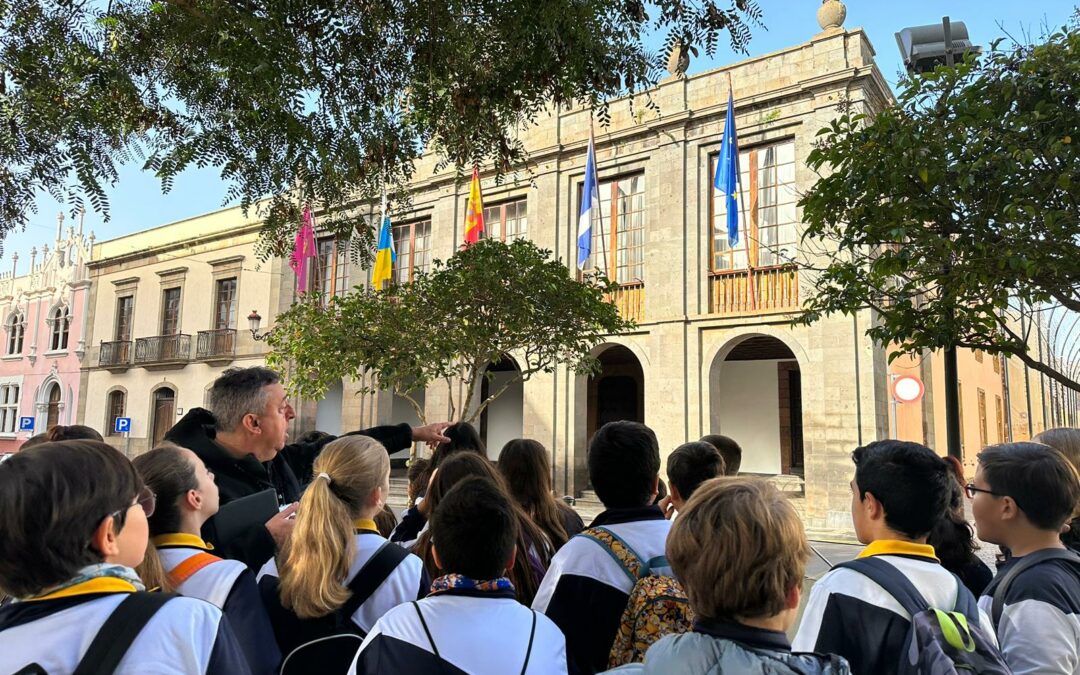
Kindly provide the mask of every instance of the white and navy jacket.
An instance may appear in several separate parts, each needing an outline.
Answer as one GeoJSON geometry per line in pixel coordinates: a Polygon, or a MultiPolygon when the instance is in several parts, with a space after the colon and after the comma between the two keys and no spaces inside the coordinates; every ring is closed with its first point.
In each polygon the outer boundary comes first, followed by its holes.
{"type": "Polygon", "coordinates": [[[352,675],[379,675],[387,673],[438,673],[442,675],[559,675],[567,672],[566,642],[558,627],[543,615],[519,603],[513,591],[490,592],[467,589],[451,589],[395,608],[378,621],[361,646],[351,669],[352,675]]]}
{"type": "MultiPolygon", "coordinates": [[[[592,538],[574,536],[555,554],[531,606],[552,620],[566,636],[568,663],[571,674],[596,673],[606,669],[610,650],[616,636],[622,616],[635,583],[612,554],[592,538]]],[[[666,541],[671,525],[657,506],[603,511],[589,527],[602,526],[617,535],[644,561],[664,556],[666,541]]],[[[669,568],[653,570],[661,574],[671,574],[669,568]]]]}
{"type": "MultiPolygon", "coordinates": [[[[427,596],[431,582],[419,557],[409,554],[356,610],[350,618],[360,636],[366,635],[380,618],[397,605],[427,596]]],[[[320,619],[308,620],[298,618],[289,610],[281,606],[278,593],[278,569],[274,559],[265,564],[258,574],[258,585],[279,645],[284,656],[302,644],[327,636],[328,622],[320,619]]],[[[365,565],[387,540],[379,534],[373,521],[358,520],[355,538],[356,555],[350,566],[348,578],[342,583],[350,583],[365,565]]]]}
{"type": "Polygon", "coordinates": [[[247,657],[252,674],[276,673],[281,663],[281,655],[268,617],[257,587],[254,575],[243,562],[213,557],[213,562],[202,564],[213,548],[196,535],[178,533],[155,536],[153,540],[167,574],[174,577],[179,574],[184,579],[174,588],[177,594],[207,601],[220,609],[228,619],[239,644],[247,657]]]}
{"type": "MultiPolygon", "coordinates": [[[[910,627],[911,617],[895,598],[874,581],[853,569],[837,568],[824,575],[812,588],[803,612],[801,623],[792,645],[792,651],[839,655],[847,659],[855,675],[883,675],[896,671],[910,627]]],[[[957,577],[940,565],[932,546],[892,540],[882,540],[871,543],[858,557],[876,556],[894,566],[911,581],[931,607],[951,611],[955,608],[960,590],[965,589],[957,577]]],[[[985,633],[993,639],[992,625],[987,615],[980,610],[980,623],[985,633]]]]}
{"type": "MultiPolygon", "coordinates": [[[[1005,660],[1016,675],[1048,673],[1080,675],[1080,574],[1074,564],[1064,560],[1049,560],[1035,565],[1017,575],[1006,590],[1003,611],[997,626],[997,635],[1005,660]]],[[[995,582],[999,581],[1021,558],[1013,558],[1000,566],[995,582]]],[[[992,609],[993,595],[983,595],[979,601],[980,608],[989,615],[992,609]]],[[[992,593],[997,583],[993,583],[987,590],[992,593]]]]}
{"type": "MultiPolygon", "coordinates": [[[[0,612],[0,673],[15,673],[35,663],[49,674],[70,673],[74,671],[107,618],[135,588],[120,579],[96,578],[42,599],[6,604],[0,612]]],[[[174,597],[165,603],[150,619],[131,645],[115,671],[117,675],[243,675],[251,671],[228,623],[219,609],[208,603],[194,598],[174,597]]]]}

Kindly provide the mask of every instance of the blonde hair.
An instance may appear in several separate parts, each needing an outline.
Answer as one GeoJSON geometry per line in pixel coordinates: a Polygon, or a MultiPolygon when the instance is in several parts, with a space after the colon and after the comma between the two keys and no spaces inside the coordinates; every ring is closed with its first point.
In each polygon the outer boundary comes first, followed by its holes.
{"type": "Polygon", "coordinates": [[[1080,429],[1060,427],[1046,430],[1036,435],[1031,441],[1050,446],[1065,456],[1073,466],[1080,470],[1080,429]]]}
{"type": "Polygon", "coordinates": [[[170,580],[159,553],[152,541],[148,542],[146,553],[142,562],[134,569],[148,590],[154,590],[170,594],[176,590],[170,580]]]}
{"type": "Polygon", "coordinates": [[[358,434],[340,438],[326,445],[314,463],[312,480],[301,498],[292,535],[281,554],[279,594],[282,605],[303,619],[326,616],[340,608],[352,594],[345,585],[350,567],[355,555],[354,522],[366,505],[373,491],[386,483],[390,468],[389,456],[384,446],[373,439],[358,434]]]}
{"type": "Polygon", "coordinates": [[[757,618],[774,616],[785,610],[788,595],[793,587],[801,584],[811,551],[799,517],[787,498],[766,480],[750,477],[719,477],[701,484],[673,524],[667,541],[666,555],[676,576],[684,586],[692,609],[699,618],[734,620],[738,617],[757,618]]]}

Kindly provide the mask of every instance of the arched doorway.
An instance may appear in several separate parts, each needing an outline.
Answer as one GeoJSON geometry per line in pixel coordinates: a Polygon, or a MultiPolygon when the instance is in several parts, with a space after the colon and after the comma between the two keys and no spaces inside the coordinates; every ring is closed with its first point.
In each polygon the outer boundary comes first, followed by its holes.
{"type": "Polygon", "coordinates": [[[631,350],[621,345],[612,345],[598,355],[601,367],[600,372],[588,378],[587,431],[587,439],[591,439],[592,435],[607,422],[624,420],[644,423],[644,375],[640,362],[631,350]]]}
{"type": "Polygon", "coordinates": [[[154,391],[153,396],[152,421],[152,433],[151,437],[152,447],[157,445],[164,439],[165,435],[174,424],[176,396],[175,390],[169,387],[162,387],[154,391]]]}
{"type": "Polygon", "coordinates": [[[710,431],[731,437],[739,443],[743,450],[742,472],[766,474],[804,474],[801,371],[796,356],[784,342],[774,337],[757,335],[741,339],[732,348],[720,351],[712,365],[710,375],[710,431]]]}
{"type": "Polygon", "coordinates": [[[60,384],[55,382],[50,385],[48,392],[46,424],[45,429],[48,430],[60,423],[60,416],[62,392],[60,384]]]}
{"type": "MultiPolygon", "coordinates": [[[[502,448],[509,441],[523,436],[524,384],[519,378],[507,387],[498,398],[491,403],[481,415],[479,431],[487,449],[489,459],[496,460],[502,448]]],[[[520,377],[520,371],[514,359],[506,356],[497,363],[490,364],[486,370],[490,377],[483,377],[480,388],[480,401],[501,390],[514,379],[520,377]]]]}
{"type": "Polygon", "coordinates": [[[339,381],[330,387],[316,405],[316,414],[315,429],[336,436],[341,435],[342,431],[341,421],[343,406],[343,383],[339,381]]]}

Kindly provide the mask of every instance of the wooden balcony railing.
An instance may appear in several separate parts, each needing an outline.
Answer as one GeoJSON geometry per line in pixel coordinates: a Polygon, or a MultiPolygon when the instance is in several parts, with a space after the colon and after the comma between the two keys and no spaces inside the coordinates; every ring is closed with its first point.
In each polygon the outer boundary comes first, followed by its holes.
{"type": "Polygon", "coordinates": [[[132,342],[128,341],[111,341],[101,343],[99,358],[99,366],[104,367],[125,367],[131,364],[131,351],[132,342]]]}
{"type": "Polygon", "coordinates": [[[232,358],[235,354],[236,336],[237,331],[233,329],[217,329],[219,330],[198,331],[197,340],[196,359],[232,358]]]}
{"type": "Polygon", "coordinates": [[[710,280],[710,312],[714,314],[745,314],[764,313],[798,309],[800,305],[797,269],[790,267],[773,267],[754,270],[748,274],[746,269],[712,273],[710,280]]]}
{"type": "Polygon", "coordinates": [[[640,323],[644,320],[645,292],[644,282],[625,284],[611,295],[606,298],[615,304],[622,317],[640,323]]]}
{"type": "Polygon", "coordinates": [[[190,358],[191,336],[186,334],[176,334],[172,335],[158,336],[137,339],[135,349],[135,364],[186,363],[190,358]]]}

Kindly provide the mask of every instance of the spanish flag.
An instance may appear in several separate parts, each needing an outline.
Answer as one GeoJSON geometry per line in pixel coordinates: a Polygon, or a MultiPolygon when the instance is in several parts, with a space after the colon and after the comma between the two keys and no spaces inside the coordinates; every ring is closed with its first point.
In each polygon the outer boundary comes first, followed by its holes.
{"type": "Polygon", "coordinates": [[[396,253],[394,246],[389,215],[386,215],[385,198],[384,196],[383,214],[376,254],[375,263],[372,274],[372,286],[377,290],[382,290],[386,282],[392,279],[393,264],[396,263],[396,253]]]}
{"type": "Polygon", "coordinates": [[[465,241],[466,245],[478,242],[484,228],[482,199],[479,180],[478,167],[474,166],[471,182],[465,222],[465,241]]]}

